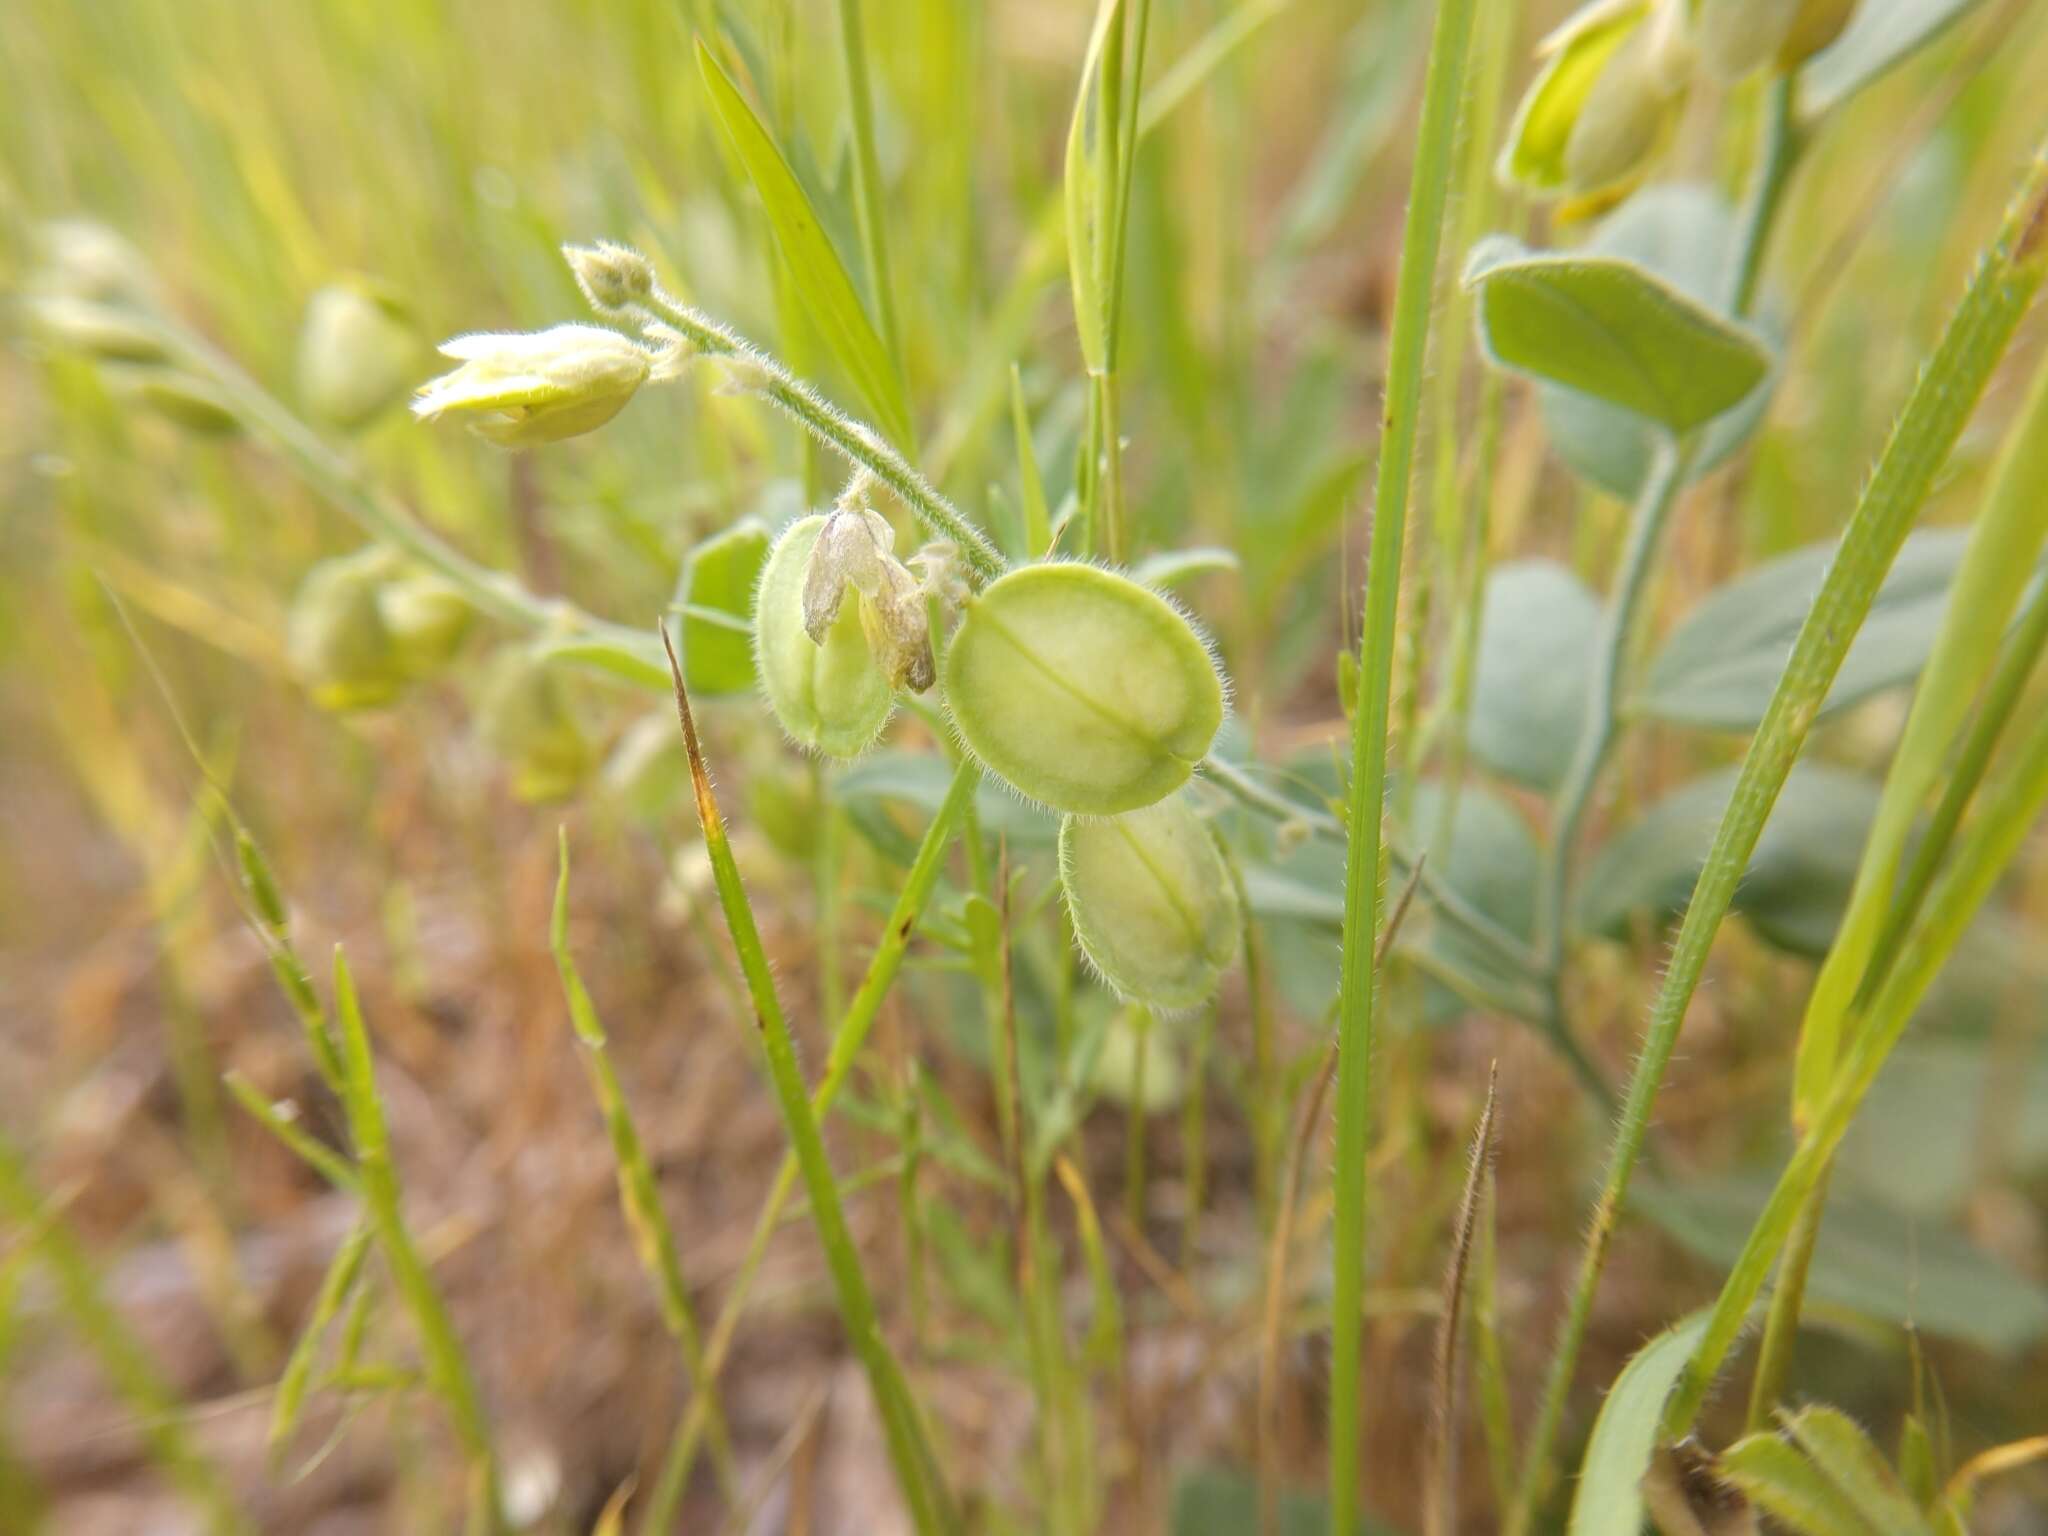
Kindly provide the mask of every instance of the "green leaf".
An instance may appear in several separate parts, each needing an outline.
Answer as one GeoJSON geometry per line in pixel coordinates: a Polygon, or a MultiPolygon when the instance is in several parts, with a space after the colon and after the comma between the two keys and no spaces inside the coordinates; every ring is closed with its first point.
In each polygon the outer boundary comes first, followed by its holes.
{"type": "MultiPolygon", "coordinates": [[[[1837,549],[1832,541],[1804,548],[1763,564],[1712,593],[1676,627],[1648,669],[1630,711],[1671,723],[1734,731],[1751,731],[1760,723],[1812,598],[1837,549]]],[[[1908,536],[1833,682],[1821,711],[1822,718],[1916,677],[1933,649],[1945,603],[1968,541],[1968,530],[1925,530],[1908,536]]]]}
{"type": "MultiPolygon", "coordinates": [[[[1503,799],[1469,782],[1459,790],[1449,850],[1428,851],[1429,865],[1449,889],[1506,934],[1525,941],[1533,932],[1541,856],[1524,817],[1503,799]]],[[[1417,898],[1423,908],[1396,947],[1430,977],[1470,1003],[1534,1021],[1544,1018],[1548,1001],[1540,984],[1503,963],[1494,951],[1450,921],[1427,912],[1428,897],[1417,898]]],[[[1415,844],[1421,850],[1426,831],[1437,827],[1445,791],[1439,783],[1425,782],[1415,786],[1412,809],[1415,844]]]]}
{"type": "Polygon", "coordinates": [[[1800,78],[1800,104],[1803,115],[1812,119],[1831,111],[1942,34],[1979,4],[1981,0],[1862,0],[1839,39],[1806,63],[1800,78]]]}
{"type": "MultiPolygon", "coordinates": [[[[846,804],[892,801],[913,807],[929,815],[935,813],[949,792],[955,769],[941,758],[929,754],[878,749],[843,768],[832,782],[835,799],[846,804]]],[[[1027,804],[984,780],[975,795],[976,815],[985,834],[990,838],[1003,837],[1015,843],[1049,847],[1056,839],[1059,819],[1041,808],[1027,804]]]]}
{"type": "MultiPolygon", "coordinates": [[[[2048,1333],[2048,1291],[1950,1230],[1919,1221],[1854,1194],[1838,1192],[1830,1201],[1807,1279],[1810,1299],[1970,1344],[1996,1355],[2016,1354],[2048,1333]]],[[[1739,1173],[1677,1187],[1640,1181],[1633,1204],[1676,1241],[1709,1265],[1724,1269],[1736,1259],[1775,1181],[1768,1173],[1739,1173]]]]}
{"type": "MultiPolygon", "coordinates": [[[[1831,1081],[1849,1008],[1873,967],[1884,964],[1883,937],[1915,898],[1898,896],[1902,864],[1916,823],[1948,773],[1950,762],[1987,762],[1988,755],[1957,750],[1981,691],[1987,700],[1977,712],[1981,729],[2001,733],[2017,696],[1994,704],[1985,685],[2000,662],[2002,643],[2048,534],[2048,369],[2043,367],[2010,431],[1975,522],[1888,774],[1873,828],[1862,855],[1841,933],[1811,992],[1800,1033],[1795,1072],[1795,1116],[1808,1118],[1831,1081]]],[[[1915,861],[1942,858],[1957,822],[1937,816],[1915,861]]],[[[2034,667],[2039,640],[2015,641],[2015,680],[2034,667]]],[[[1967,795],[1973,786],[1971,769],[1959,766],[1951,780],[1967,795]]],[[[1973,738],[1990,743],[1997,738],[1972,732],[1973,738]]]]}
{"type": "Polygon", "coordinates": [[[1789,1417],[1785,1424],[1794,1439],[1873,1529],[1891,1536],[1924,1536],[1928,1528],[1868,1435],[1849,1417],[1833,1407],[1816,1404],[1789,1417]]]}
{"type": "Polygon", "coordinates": [[[755,685],[751,616],[754,591],[771,542],[765,526],[749,517],[697,544],[685,558],[677,586],[677,603],[685,607],[681,648],[686,680],[693,693],[710,695],[750,691],[755,685]],[[726,615],[736,623],[717,623],[718,615],[726,615]]]}
{"type": "Polygon", "coordinates": [[[760,197],[780,251],[805,310],[888,437],[900,448],[910,445],[910,417],[903,381],[873,325],[846,267],[791,166],[725,69],[699,38],[697,45],[698,63],[712,107],[730,145],[760,197]]]}
{"type": "Polygon", "coordinates": [[[1641,1485],[1656,1447],[1658,1425],[1666,1399],[1704,1329],[1708,1314],[1700,1311],[1657,1336],[1637,1351],[1611,1388],[1597,1418],[1581,1469],[1568,1527],[1569,1536],[1640,1536],[1645,1520],[1641,1485]]]}
{"type": "Polygon", "coordinates": [[[1770,371],[1770,351],[1753,333],[1724,319],[1634,262],[1605,256],[1536,254],[1497,236],[1474,251],[1465,280],[1477,293],[1481,337],[1494,362],[1617,404],[1678,434],[1689,432],[1734,406],[1759,385],[1770,371]]]}
{"type": "Polygon", "coordinates": [[[1554,790],[1566,776],[1585,722],[1587,688],[1601,615],[1598,599],[1564,566],[1535,558],[1494,567],[1485,590],[1468,741],[1478,760],[1508,778],[1537,789],[1554,790]]]}
{"type": "Polygon", "coordinates": [[[1794,1446],[1772,1433],[1759,1433],[1732,1445],[1717,1461],[1720,1475],[1796,1536],[1882,1536],[1870,1528],[1822,1472],[1794,1446]]]}
{"type": "MultiPolygon", "coordinates": [[[[1801,764],[1790,773],[1776,808],[1759,840],[1733,903],[1771,943],[1795,953],[1818,956],[1828,949],[1854,879],[1857,857],[1877,808],[1878,785],[1861,775],[1819,764],[1801,764]]],[[[1639,913],[1667,920],[1683,910],[1736,781],[1732,768],[1698,778],[1659,801],[1600,848],[1579,882],[1573,922],[1579,932],[1621,938],[1639,913]]]]}
{"type": "MultiPolygon", "coordinates": [[[[1733,213],[1725,199],[1711,187],[1687,182],[1652,185],[1631,197],[1597,229],[1586,244],[1589,251],[1635,262],[1687,297],[1722,314],[1736,232],[1733,213]]],[[[1648,475],[1657,431],[1633,412],[1563,385],[1546,383],[1538,387],[1538,397],[1551,447],[1577,475],[1620,499],[1634,501],[1648,475]]],[[[1769,376],[1735,405],[1705,425],[1686,473],[1695,479],[1722,463],[1755,432],[1769,403],[1774,379],[1769,376]]]]}
{"type": "MultiPolygon", "coordinates": [[[[1110,238],[1110,231],[1097,225],[1097,214],[1109,190],[1099,186],[1089,133],[1091,100],[1099,99],[1098,85],[1104,49],[1112,27],[1122,25],[1122,0],[1100,0],[1087,46],[1066,145],[1063,178],[1066,244],[1077,330],[1083,361],[1092,374],[1106,368],[1108,344],[1106,307],[1098,262],[1098,244],[1110,238]]],[[[1118,125],[1110,122],[1096,122],[1096,135],[1115,134],[1118,125]]]]}

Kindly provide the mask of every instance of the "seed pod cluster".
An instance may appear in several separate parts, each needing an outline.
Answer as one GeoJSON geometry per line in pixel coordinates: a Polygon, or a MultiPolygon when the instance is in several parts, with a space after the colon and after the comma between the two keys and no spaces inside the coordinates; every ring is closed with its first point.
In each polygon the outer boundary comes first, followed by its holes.
{"type": "Polygon", "coordinates": [[[432,573],[408,569],[396,555],[377,545],[354,553],[319,563],[305,578],[292,604],[287,620],[287,652],[295,672],[323,708],[341,711],[372,709],[391,703],[407,687],[446,666],[466,632],[474,612],[455,587],[432,573]]]}

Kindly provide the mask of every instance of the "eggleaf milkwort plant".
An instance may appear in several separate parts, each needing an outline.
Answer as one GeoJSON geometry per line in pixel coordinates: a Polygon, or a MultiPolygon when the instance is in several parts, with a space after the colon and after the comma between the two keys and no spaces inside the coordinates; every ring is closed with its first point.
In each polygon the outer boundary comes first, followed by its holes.
{"type": "MultiPolygon", "coordinates": [[[[90,359],[108,390],[192,430],[246,436],[283,458],[369,542],[317,562],[284,615],[279,659],[322,709],[352,716],[443,678],[464,683],[472,719],[516,795],[557,800],[602,785],[625,802],[668,772],[693,802],[707,865],[679,859],[676,887],[707,879],[737,957],[727,988],[768,1079],[788,1145],[708,1330],[687,1274],[694,1233],[673,1227],[568,937],[565,855],[550,939],[618,1170],[620,1199],[690,1393],[636,1516],[648,1536],[673,1531],[701,1457],[735,1510],[748,1507],[739,1395],[723,1381],[774,1235],[799,1197],[912,1527],[1083,1535],[1163,1504],[1139,1418],[1143,1310],[1118,1284],[1141,1269],[1175,1311],[1206,1321],[1212,1086],[1250,1122],[1260,1276],[1232,1321],[1257,1323],[1261,1531],[1276,1529],[1291,1334],[1328,1328],[1325,1508],[1333,1532],[1363,1530],[1365,1504],[1415,1491],[1426,1529],[1454,1529],[1464,1490],[1453,1486],[1460,1360],[1474,1358],[1498,1525],[1519,1536],[1566,1517],[1575,1536],[1635,1536],[1744,1331],[1766,1309],[1745,1437],[1719,1455],[1687,1445],[1720,1481],[1786,1522],[1823,1482],[1851,1523],[1960,1525],[1977,1475],[1904,1444],[1896,1476],[1836,1412],[1781,1413],[1832,1171],[1885,1061],[2048,800],[2048,735],[2023,719],[2048,624],[2040,563],[2048,372],[2023,396],[1965,551],[1915,578],[1940,627],[1886,624],[1885,677],[1922,678],[1844,899],[1770,923],[1776,834],[1797,840],[1795,765],[1839,706],[1837,684],[2048,269],[2048,158],[2035,161],[1903,407],[1837,543],[1798,554],[1810,579],[1783,614],[1751,616],[1743,684],[1710,607],[1752,590],[1723,587],[1647,665],[1675,530],[1717,465],[1739,464],[1783,385],[1805,390],[1810,318],[1766,282],[1798,172],[1861,88],[1968,12],[1967,0],[1594,0],[1536,46],[1531,81],[1498,135],[1512,50],[1507,0],[1434,0],[1374,432],[1339,411],[1340,463],[1298,467],[1316,411],[1289,397],[1275,449],[1253,398],[1271,286],[1227,239],[1215,274],[1176,271],[1169,204],[1192,193],[1149,165],[1146,136],[1203,82],[1216,79],[1218,142],[1240,153],[1244,110],[1220,66],[1287,1],[1253,0],[1147,83],[1149,0],[1096,0],[1079,57],[1057,196],[927,437],[914,387],[928,351],[886,185],[899,151],[891,77],[858,0],[839,0],[832,54],[848,128],[843,199],[789,129],[788,62],[736,47],[762,108],[709,41],[698,44],[704,121],[760,202],[789,365],[668,291],[646,255],[610,242],[563,248],[593,315],[530,332],[457,335],[412,413],[508,450],[544,450],[646,413],[645,395],[697,381],[791,419],[805,433],[802,494],[720,511],[681,561],[661,625],[623,625],[467,556],[381,490],[343,435],[363,432],[421,370],[410,309],[368,280],[315,290],[294,374],[301,411],[270,394],[182,321],[135,254],[72,224],[47,229],[24,312],[41,347],[90,359]],[[1824,961],[1789,1068],[1795,1141],[1717,1301],[1653,1338],[1606,1393],[1577,1474],[1560,1484],[1573,1389],[1661,1089],[1723,917],[1748,911],[1764,943],[1824,961]],[[1496,1302],[1498,1177],[1446,1179],[1421,1142],[1424,1096],[1393,1095],[1459,1002],[1523,1020],[1618,1115],[1577,1273],[1518,1443],[1496,1302]],[[1442,1410],[1431,1487],[1368,1488],[1384,1317],[1403,1306],[1374,1289],[1456,1204],[1435,1391],[1442,1410]],[[1280,634],[1284,597],[1339,529],[1370,527],[1328,730],[1288,764],[1260,762],[1265,711],[1294,696],[1313,625],[1280,634]],[[933,1308],[939,1293],[963,1295],[1038,1417],[1013,1509],[978,1485],[927,1385],[955,1354],[986,1345],[933,1308]],[[1640,807],[1615,768],[1642,718],[1690,731],[1754,729],[1740,766],[1640,807]],[[753,902],[787,889],[753,864],[746,837],[805,864],[815,902],[816,989],[778,984],[753,902]],[[989,1127],[903,1030],[876,1027],[903,977],[957,1027],[989,1127]],[[1577,477],[1576,565],[1495,562],[1567,473],[1577,477]],[[1063,391],[1026,358],[1063,235],[1079,369],[1063,391]],[[1632,926],[1681,917],[1668,971],[1621,995],[1631,972],[1580,964],[1632,926]],[[1161,1254],[1149,1109],[1181,1105],[1179,1251],[1161,1254]],[[1126,1111],[1120,1200],[1094,1193],[1079,1136],[1089,1106],[1112,1099],[1126,1111]],[[594,688],[600,678],[674,697],[608,757],[594,688]],[[1436,550],[1405,597],[1411,480],[1418,450],[1433,449],[1436,550]],[[1656,992],[1626,1092],[1609,1089],[1597,1022],[1656,992]],[[1015,505],[997,488],[972,515],[940,489],[972,481],[979,437],[1014,441],[1015,505]],[[882,928],[857,976],[840,899],[856,862],[882,928]],[[894,1191],[904,1306],[859,1203],[894,1191]],[[1156,409],[1184,415],[1198,452],[1186,467],[1153,452],[1156,409]],[[1334,1167],[1326,1199],[1302,1188],[1334,1086],[1334,1167]],[[834,1115],[893,1149],[865,1168],[827,1144],[834,1115]],[[1201,287],[1226,297],[1213,368],[1198,367],[1201,287]],[[1738,193],[1661,177],[1678,157],[1712,162],[1738,193]],[[1414,1192],[1400,1223],[1370,1219],[1381,1173],[1414,1192]],[[1160,347],[1173,398],[1124,397],[1160,347]],[[1277,1000],[1323,1027],[1291,1058],[1277,1000]],[[1327,1285],[1294,1240],[1329,1220],[1327,1285]],[[935,1179],[987,1196],[973,1218],[930,1196],[935,1179]],[[800,1064],[805,1014],[829,1044],[814,1082],[800,1064]],[[1457,366],[1468,345],[1489,367],[1467,412],[1457,366]],[[806,381],[829,365],[865,421],[806,381]],[[765,719],[804,756],[756,776],[776,752],[765,719]],[[1369,521],[1348,518],[1377,447],[1369,521]],[[472,675],[459,659],[480,637],[499,647],[472,675]]],[[[229,1093],[340,1197],[360,1203],[274,1400],[272,1443],[283,1454],[317,1392],[424,1385],[470,1464],[471,1518],[510,1524],[486,1384],[409,1226],[352,977],[338,965],[329,1014],[291,952],[284,902],[230,814],[253,927],[347,1116],[337,1152],[238,1074],[229,1093]],[[402,1312],[422,1369],[369,1358],[402,1312]]],[[[154,1454],[221,1529],[242,1519],[71,1254],[10,1143],[0,1144],[0,1196],[45,1226],[29,1249],[152,1425],[154,1454]]],[[[1357,72],[1386,96],[1360,101],[1298,189],[1290,227],[1309,228],[1353,185],[1402,120],[1400,71],[1357,72]]],[[[1334,392],[1371,388],[1370,362],[1330,369],[1334,392]]],[[[1498,1116],[1511,1129],[1528,1108],[1511,1076],[1498,1116]]]]}

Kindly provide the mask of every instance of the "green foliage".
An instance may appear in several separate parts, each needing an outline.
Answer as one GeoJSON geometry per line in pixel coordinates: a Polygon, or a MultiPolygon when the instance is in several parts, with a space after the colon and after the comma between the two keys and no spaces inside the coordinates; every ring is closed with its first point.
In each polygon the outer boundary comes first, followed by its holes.
{"type": "Polygon", "coordinates": [[[1470,729],[1470,749],[1479,760],[1500,774],[1536,789],[1556,790],[1570,769],[1586,713],[1587,672],[1599,628],[1599,608],[1594,596],[1567,568],[1547,560],[1525,560],[1497,565],[1488,577],[1480,626],[1470,729]]]}
{"type": "Polygon", "coordinates": [[[1699,1312],[1670,1328],[1639,1348],[1608,1391],[1581,1465],[1570,1517],[1569,1536],[1638,1536],[1645,1521],[1641,1486],[1657,1444],[1657,1428],[1663,1405],[1706,1324],[1706,1315],[1699,1312]]]}
{"type": "Polygon", "coordinates": [[[1732,408],[1763,383],[1772,363],[1764,343],[1632,262],[1608,257],[1529,253],[1517,243],[1498,237],[1473,251],[1464,280],[1478,292],[1478,316],[1485,345],[1495,362],[1619,406],[1676,434],[1688,433],[1732,408]]]}

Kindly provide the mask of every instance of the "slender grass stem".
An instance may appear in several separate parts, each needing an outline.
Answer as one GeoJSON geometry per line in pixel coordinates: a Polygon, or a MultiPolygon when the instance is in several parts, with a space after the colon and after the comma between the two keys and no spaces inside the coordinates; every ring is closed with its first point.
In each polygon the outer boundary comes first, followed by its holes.
{"type": "Polygon", "coordinates": [[[390,1150],[388,1129],[377,1093],[371,1049],[353,978],[339,946],[334,959],[335,1014],[338,1020],[344,1079],[344,1103],[367,1215],[393,1280],[418,1333],[429,1382],[446,1407],[473,1469],[472,1521],[493,1532],[504,1529],[490,1425],[473,1374],[439,1290],[405,1219],[400,1184],[390,1150]]]}
{"type": "Polygon", "coordinates": [[[896,1477],[919,1536],[934,1536],[955,1526],[948,1493],[940,1481],[900,1367],[882,1336],[874,1302],[839,1199],[838,1187],[774,986],[765,952],[725,831],[702,753],[681,672],[664,629],[662,639],[669,653],[677,707],[691,770],[697,811],[721,904],[743,970],[782,1113],[811,1206],[813,1223],[825,1254],[849,1340],[868,1374],[896,1477]]]}
{"type": "Polygon", "coordinates": [[[1526,1451],[1517,1503],[1505,1528],[1511,1536],[1527,1532],[1548,1479],[1550,1459],[1607,1253],[1671,1054],[1718,930],[1772,808],[1832,683],[1916,515],[2048,271],[2048,147],[2036,156],[1999,231],[1978,265],[1939,345],[1922,372],[1854,512],[1747,754],[1682,921],[1632,1079],[1526,1451]]]}
{"type": "Polygon", "coordinates": [[[727,327],[656,287],[648,300],[654,317],[678,330],[699,355],[735,360],[742,367],[735,380],[775,404],[809,433],[888,487],[932,537],[951,540],[980,579],[993,580],[1006,568],[1003,556],[982,532],[875,429],[847,415],[790,372],[782,363],[727,327]]]}
{"type": "Polygon", "coordinates": [[[607,1036],[568,945],[569,862],[566,827],[559,832],[559,872],[549,938],[572,1022],[611,1142],[621,1203],[642,1264],[654,1281],[665,1324],[677,1342],[694,1395],[702,1399],[713,1465],[728,1504],[738,1502],[740,1487],[725,1416],[705,1368],[702,1338],[683,1272],[677,1242],[662,1205],[659,1186],[608,1049],[607,1036]]]}
{"type": "Polygon", "coordinates": [[[1445,210],[1455,167],[1456,131],[1477,0],[1440,0],[1430,48],[1394,302],[1351,745],[1339,1010],[1329,1474],[1331,1530],[1348,1536],[1358,1522],[1364,1263],[1373,1040],[1377,999],[1374,948],[1381,912],[1382,838],[1387,782],[1388,735],[1403,547],[1445,210]]]}
{"type": "Polygon", "coordinates": [[[1602,770],[1620,732],[1619,709],[1626,652],[1640,616],[1664,532],[1684,479],[1690,449],[1666,437],[1659,443],[1634,508],[1613,595],[1605,610],[1595,647],[1594,670],[1587,696],[1587,711],[1575,752],[1556,800],[1539,912],[1543,966],[1553,990],[1553,1008],[1563,1028],[1562,1008],[1556,996],[1563,969],[1572,858],[1602,770]]]}
{"type": "Polygon", "coordinates": [[[123,1318],[106,1297],[93,1261],[59,1211],[52,1210],[31,1177],[27,1161],[4,1132],[0,1132],[0,1213],[26,1238],[56,1287],[58,1299],[135,1418],[152,1457],[179,1491],[200,1511],[211,1536],[240,1536],[252,1530],[220,1471],[201,1452],[188,1432],[178,1397],[123,1318]]]}

